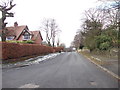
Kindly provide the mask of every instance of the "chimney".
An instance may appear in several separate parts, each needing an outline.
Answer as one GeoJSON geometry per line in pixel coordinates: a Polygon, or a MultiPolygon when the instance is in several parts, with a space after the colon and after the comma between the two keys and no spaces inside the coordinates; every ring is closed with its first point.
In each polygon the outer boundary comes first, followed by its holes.
{"type": "Polygon", "coordinates": [[[18,23],[16,21],[14,24],[14,27],[17,27],[18,25],[18,23]]]}

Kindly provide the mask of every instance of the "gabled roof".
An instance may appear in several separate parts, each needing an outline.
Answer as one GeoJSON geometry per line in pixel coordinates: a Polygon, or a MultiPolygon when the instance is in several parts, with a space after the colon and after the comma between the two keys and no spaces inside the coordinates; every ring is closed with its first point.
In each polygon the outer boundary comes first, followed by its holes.
{"type": "MultiPolygon", "coordinates": [[[[17,40],[20,35],[21,34],[23,30],[27,28],[27,29],[29,28],[25,25],[21,26],[13,27],[6,27],[7,31],[6,29],[6,36],[16,36],[15,40],[16,39],[17,40]]],[[[0,30],[1,35],[2,34],[2,30],[0,30]]]]}
{"type": "Polygon", "coordinates": [[[7,27],[7,28],[10,32],[10,29],[14,31],[16,38],[15,39],[17,40],[24,29],[29,28],[25,25],[23,26],[11,27],[7,27]]]}
{"type": "Polygon", "coordinates": [[[40,32],[41,31],[30,31],[32,35],[32,40],[35,40],[37,37],[39,33],[42,40],[43,40],[42,36],[40,32]]]}

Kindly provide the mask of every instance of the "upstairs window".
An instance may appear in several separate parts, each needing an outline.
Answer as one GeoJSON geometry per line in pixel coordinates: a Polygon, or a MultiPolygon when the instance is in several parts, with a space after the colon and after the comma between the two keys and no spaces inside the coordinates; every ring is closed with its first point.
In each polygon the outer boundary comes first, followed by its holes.
{"type": "Polygon", "coordinates": [[[24,40],[30,40],[31,37],[29,33],[25,33],[24,36],[24,40]]]}

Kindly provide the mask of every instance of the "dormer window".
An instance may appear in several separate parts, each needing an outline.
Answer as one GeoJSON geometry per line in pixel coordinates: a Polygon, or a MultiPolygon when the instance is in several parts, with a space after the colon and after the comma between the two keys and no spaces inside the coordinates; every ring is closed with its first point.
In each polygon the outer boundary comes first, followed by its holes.
{"type": "Polygon", "coordinates": [[[30,40],[31,39],[31,35],[30,34],[26,32],[25,34],[24,32],[23,39],[26,40],[30,40]]]}
{"type": "Polygon", "coordinates": [[[14,36],[10,36],[6,37],[6,40],[13,40],[14,38],[14,36]]]}

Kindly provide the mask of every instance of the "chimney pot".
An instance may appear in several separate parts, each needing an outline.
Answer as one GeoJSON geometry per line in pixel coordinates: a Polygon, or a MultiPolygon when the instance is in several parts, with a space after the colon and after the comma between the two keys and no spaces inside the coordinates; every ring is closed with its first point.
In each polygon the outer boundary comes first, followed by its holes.
{"type": "Polygon", "coordinates": [[[16,21],[14,24],[14,27],[17,27],[18,25],[18,23],[16,21]]]}

